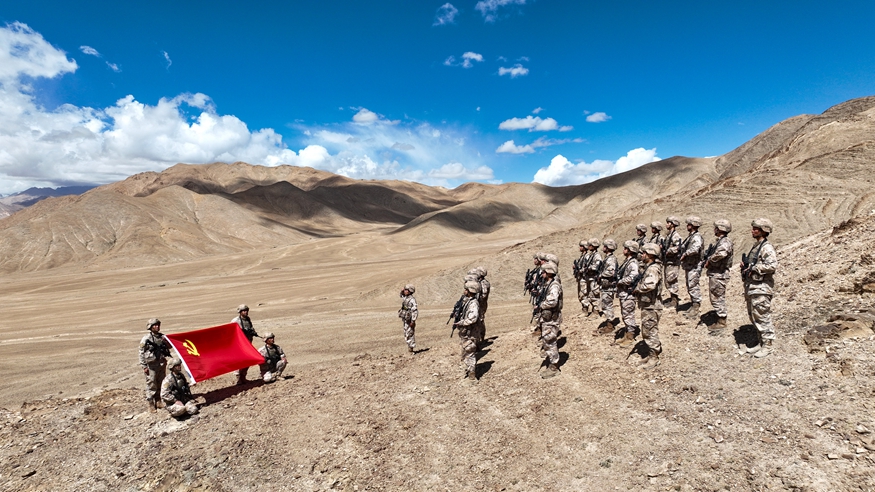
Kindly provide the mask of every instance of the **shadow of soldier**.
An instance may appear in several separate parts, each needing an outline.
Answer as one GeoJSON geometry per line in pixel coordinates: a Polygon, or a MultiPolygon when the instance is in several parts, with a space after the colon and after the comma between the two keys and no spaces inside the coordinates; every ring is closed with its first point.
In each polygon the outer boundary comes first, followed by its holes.
{"type": "Polygon", "coordinates": [[[741,326],[732,333],[735,340],[736,345],[741,346],[742,344],[749,348],[756,347],[760,342],[760,336],[758,331],[755,326],[751,324],[741,326]]]}
{"type": "Polygon", "coordinates": [[[490,371],[495,361],[485,361],[483,362],[479,362],[475,367],[475,374],[479,380],[481,378],[490,371]]]}

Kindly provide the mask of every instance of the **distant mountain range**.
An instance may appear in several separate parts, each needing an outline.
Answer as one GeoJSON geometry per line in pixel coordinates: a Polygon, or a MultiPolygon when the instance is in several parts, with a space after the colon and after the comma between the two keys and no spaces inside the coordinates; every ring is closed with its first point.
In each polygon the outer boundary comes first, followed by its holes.
{"type": "Polygon", "coordinates": [[[90,185],[86,186],[74,186],[54,188],[30,188],[21,192],[2,197],[0,197],[0,218],[6,217],[17,211],[30,206],[40,201],[50,197],[56,197],[70,195],[80,195],[96,187],[98,185],[90,185]]]}

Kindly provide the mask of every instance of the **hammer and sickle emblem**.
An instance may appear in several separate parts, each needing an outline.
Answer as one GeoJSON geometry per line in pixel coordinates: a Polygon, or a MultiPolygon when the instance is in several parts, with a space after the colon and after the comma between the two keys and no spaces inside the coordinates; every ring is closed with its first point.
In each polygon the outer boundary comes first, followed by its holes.
{"type": "Polygon", "coordinates": [[[183,344],[182,344],[185,348],[189,355],[199,356],[200,355],[196,348],[195,344],[189,340],[187,338],[183,344]]]}

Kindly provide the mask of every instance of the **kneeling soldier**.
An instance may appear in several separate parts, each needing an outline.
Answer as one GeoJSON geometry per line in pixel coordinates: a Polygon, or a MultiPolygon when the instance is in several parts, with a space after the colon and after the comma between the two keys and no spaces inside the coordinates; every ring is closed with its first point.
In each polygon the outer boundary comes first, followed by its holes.
{"type": "Polygon", "coordinates": [[[182,371],[182,364],[180,359],[174,357],[168,364],[169,372],[163,381],[161,387],[161,397],[165,404],[166,409],[173,417],[178,418],[188,415],[193,415],[197,414],[199,410],[190,391],[190,387],[186,378],[182,371]]]}
{"type": "Polygon", "coordinates": [[[275,344],[275,338],[273,333],[269,332],[264,334],[265,345],[259,349],[259,353],[265,358],[265,363],[260,365],[260,369],[262,378],[265,383],[270,383],[279,379],[287,364],[287,361],[284,352],[281,347],[275,344]]]}

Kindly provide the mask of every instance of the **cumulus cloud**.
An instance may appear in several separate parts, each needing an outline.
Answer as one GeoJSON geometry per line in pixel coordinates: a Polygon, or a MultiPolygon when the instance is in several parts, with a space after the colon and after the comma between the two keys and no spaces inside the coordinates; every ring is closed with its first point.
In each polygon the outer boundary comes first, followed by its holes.
{"type": "Polygon", "coordinates": [[[534,148],[530,145],[517,146],[513,139],[505,142],[494,151],[498,153],[522,154],[533,153],[535,152],[534,148]]]}
{"type": "Polygon", "coordinates": [[[52,78],[67,73],[74,72],[78,67],[75,61],[67,59],[66,53],[50,45],[42,36],[23,23],[15,22],[0,29],[0,82],[6,90],[21,88],[19,81],[22,76],[34,78],[52,78]]]}
{"type": "Polygon", "coordinates": [[[570,126],[564,126],[560,127],[555,119],[549,117],[544,119],[540,117],[534,117],[530,115],[524,118],[511,118],[500,123],[499,129],[512,131],[525,129],[529,131],[551,131],[556,130],[563,131],[569,131],[574,128],[570,126]]]}
{"type": "Polygon", "coordinates": [[[485,22],[492,23],[496,21],[498,17],[498,10],[502,7],[509,5],[524,5],[527,0],[481,0],[475,5],[475,9],[481,12],[482,15],[485,22]]]}
{"type": "Polygon", "coordinates": [[[451,162],[440,167],[440,168],[431,170],[428,174],[430,177],[442,180],[461,181],[477,181],[490,180],[494,179],[494,174],[492,169],[487,166],[480,166],[474,169],[468,168],[458,162],[451,162]]]}
{"type": "Polygon", "coordinates": [[[586,117],[586,121],[592,123],[598,123],[607,121],[612,118],[604,112],[598,112],[590,114],[586,117]]]}
{"type": "Polygon", "coordinates": [[[377,114],[365,108],[361,108],[353,117],[353,121],[357,123],[363,124],[367,124],[375,122],[381,118],[377,114]]]}
{"type": "Polygon", "coordinates": [[[438,8],[436,13],[435,20],[432,26],[438,26],[455,23],[455,18],[458,13],[458,9],[450,3],[446,3],[438,8]]]}
{"type": "Polygon", "coordinates": [[[474,52],[465,52],[462,56],[462,63],[457,62],[455,56],[450,56],[445,60],[443,64],[447,66],[460,66],[464,68],[469,68],[473,67],[473,62],[483,62],[484,59],[482,55],[474,52]]]}
{"type": "Polygon", "coordinates": [[[80,46],[80,48],[83,54],[100,57],[101,56],[99,52],[95,49],[92,47],[85,45],[80,46]]]}
{"type": "Polygon", "coordinates": [[[529,69],[524,67],[520,64],[516,64],[512,67],[507,68],[505,67],[499,67],[499,75],[501,76],[509,74],[511,78],[515,78],[519,76],[524,76],[529,73],[529,69]]]}
{"type": "Polygon", "coordinates": [[[590,163],[582,162],[574,164],[560,154],[555,156],[547,167],[541,168],[535,174],[533,182],[539,183],[550,186],[563,186],[581,184],[591,182],[601,178],[631,170],[648,163],[661,160],[656,154],[656,149],[638,148],[628,151],[626,155],[614,161],[606,160],[597,160],[590,163]]]}

